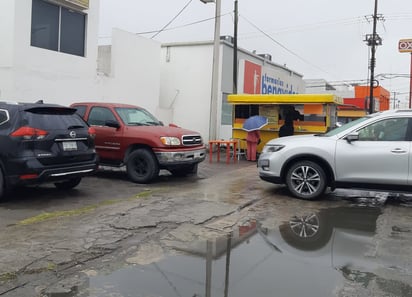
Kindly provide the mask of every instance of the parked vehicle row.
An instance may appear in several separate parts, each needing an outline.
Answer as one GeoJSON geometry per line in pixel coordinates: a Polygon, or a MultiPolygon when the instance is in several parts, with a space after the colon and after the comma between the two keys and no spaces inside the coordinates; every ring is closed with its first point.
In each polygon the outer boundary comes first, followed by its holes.
{"type": "Polygon", "coordinates": [[[52,183],[58,188],[67,189],[76,187],[84,176],[94,173],[99,165],[114,166],[126,166],[128,176],[132,182],[149,183],[157,177],[160,169],[166,169],[176,175],[184,175],[196,173],[198,164],[205,159],[206,151],[203,141],[199,133],[181,128],[173,125],[166,127],[145,109],[131,105],[107,103],[93,103],[89,102],[73,104],[71,108],[53,104],[33,103],[14,103],[0,102],[0,201],[6,192],[18,186],[52,183]]]}
{"type": "MultiPolygon", "coordinates": [[[[70,108],[54,104],[32,103],[14,103],[0,102],[0,200],[8,190],[18,186],[52,183],[58,188],[67,189],[76,187],[84,176],[94,173],[100,165],[119,167],[125,166],[129,180],[138,183],[149,183],[157,177],[161,169],[165,169],[176,175],[196,174],[198,166],[206,157],[206,148],[199,133],[181,128],[174,125],[165,126],[145,109],[133,105],[95,102],[74,103],[70,108]]],[[[365,116],[323,134],[282,137],[267,142],[258,160],[259,177],[263,180],[277,184],[285,184],[294,197],[310,200],[322,197],[327,189],[346,188],[368,189],[401,192],[412,192],[412,176],[412,110],[391,110],[365,116]]]]}

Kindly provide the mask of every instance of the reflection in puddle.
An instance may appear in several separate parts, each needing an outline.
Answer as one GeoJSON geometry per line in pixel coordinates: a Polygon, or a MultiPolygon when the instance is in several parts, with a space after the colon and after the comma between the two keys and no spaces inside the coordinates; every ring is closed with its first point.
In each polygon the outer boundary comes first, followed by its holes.
{"type": "Polygon", "coordinates": [[[337,198],[345,200],[351,201],[358,206],[365,206],[376,207],[381,206],[388,203],[391,204],[397,204],[406,207],[412,207],[412,194],[397,193],[385,192],[378,192],[366,190],[364,191],[360,190],[346,189],[339,189],[329,194],[330,198],[337,198]]]}
{"type": "Polygon", "coordinates": [[[379,208],[367,207],[338,207],[294,217],[278,226],[263,226],[253,221],[243,224],[234,230],[232,235],[190,245],[176,255],[171,255],[153,264],[128,266],[107,275],[91,276],[88,296],[166,296],[211,297],[290,296],[370,296],[370,292],[377,292],[383,296],[412,296],[412,286],[401,279],[405,275],[410,275],[411,271],[407,272],[394,270],[393,267],[400,267],[400,263],[386,263],[376,256],[376,243],[374,239],[377,231],[376,224],[381,212],[379,208]],[[394,287],[400,286],[402,290],[394,291],[394,287]],[[403,276],[396,280],[396,274],[403,276]]]}

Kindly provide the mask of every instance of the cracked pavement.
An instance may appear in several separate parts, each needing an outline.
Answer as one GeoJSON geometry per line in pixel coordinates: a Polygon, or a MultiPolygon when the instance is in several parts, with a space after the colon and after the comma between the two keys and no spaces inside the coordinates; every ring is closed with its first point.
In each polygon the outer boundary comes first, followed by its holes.
{"type": "Polygon", "coordinates": [[[100,187],[99,194],[105,195],[101,203],[86,212],[72,213],[68,215],[60,211],[61,215],[52,216],[48,219],[36,221],[27,225],[17,221],[5,227],[0,235],[0,296],[11,294],[19,295],[23,291],[38,287],[41,279],[47,278],[51,279],[64,271],[72,270],[78,265],[82,266],[87,263],[126,248],[130,245],[140,244],[149,238],[184,225],[196,226],[233,214],[256,200],[256,188],[247,184],[249,179],[259,182],[254,165],[247,164],[243,166],[232,165],[233,173],[228,176],[227,172],[207,178],[195,178],[189,181],[178,179],[177,183],[167,181],[144,186],[132,184],[128,181],[108,180],[101,181],[98,177],[87,178],[82,183],[100,187]],[[123,185],[128,183],[129,188],[115,201],[106,204],[103,202],[113,198],[111,193],[116,190],[118,197],[123,185]],[[242,169],[242,174],[235,173],[242,169]],[[145,193],[141,198],[138,193],[145,193]],[[117,181],[118,190],[114,185],[117,181]]]}
{"type": "MultiPolygon", "coordinates": [[[[377,233],[369,254],[380,259],[389,259],[400,273],[396,281],[406,286],[403,292],[412,293],[412,283],[409,279],[412,269],[412,215],[408,204],[405,208],[399,204],[385,206],[386,198],[372,193],[373,199],[364,200],[364,193],[335,195],[324,201],[308,202],[290,198],[284,188],[266,183],[257,178],[256,164],[244,161],[237,164],[215,164],[203,163],[197,177],[177,178],[165,174],[155,183],[148,185],[139,185],[129,182],[121,171],[111,172],[104,171],[96,176],[85,179],[76,190],[63,193],[52,188],[26,189],[17,192],[14,200],[0,205],[0,225],[4,231],[0,233],[0,296],[14,297],[29,296],[93,296],[86,293],[90,277],[115,270],[126,265],[144,265],[157,262],[167,254],[189,249],[202,251],[199,242],[226,236],[239,226],[247,226],[248,222],[258,220],[268,231],[275,228],[292,217],[345,205],[385,205],[377,223],[377,233]]],[[[337,291],[336,296],[355,296],[347,292],[367,296],[372,292],[379,297],[379,290],[356,286],[349,282],[337,291]]],[[[387,281],[388,270],[383,269],[378,280],[387,281]]]]}

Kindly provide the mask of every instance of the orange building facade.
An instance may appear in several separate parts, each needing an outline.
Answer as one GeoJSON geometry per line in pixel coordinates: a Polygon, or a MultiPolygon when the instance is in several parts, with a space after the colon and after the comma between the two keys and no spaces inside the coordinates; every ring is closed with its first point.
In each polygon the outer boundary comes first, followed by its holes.
{"type": "MultiPolygon", "coordinates": [[[[374,105],[374,111],[382,111],[390,109],[390,92],[384,88],[379,86],[373,89],[374,105]]],[[[362,102],[364,102],[363,106],[358,106],[358,107],[367,109],[370,103],[364,104],[369,101],[365,99],[370,97],[370,87],[368,86],[355,86],[355,98],[363,99],[362,102]]]]}

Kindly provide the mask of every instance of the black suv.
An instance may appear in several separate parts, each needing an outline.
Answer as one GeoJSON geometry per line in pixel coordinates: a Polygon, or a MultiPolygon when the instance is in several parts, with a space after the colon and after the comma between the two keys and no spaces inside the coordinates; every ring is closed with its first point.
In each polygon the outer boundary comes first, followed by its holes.
{"type": "Polygon", "coordinates": [[[22,185],[34,185],[49,182],[54,183],[57,188],[68,189],[75,187],[80,183],[82,177],[96,171],[98,162],[94,146],[94,130],[77,114],[75,109],[58,105],[38,103],[12,103],[0,102],[0,201],[4,196],[7,189],[22,185]]]}

